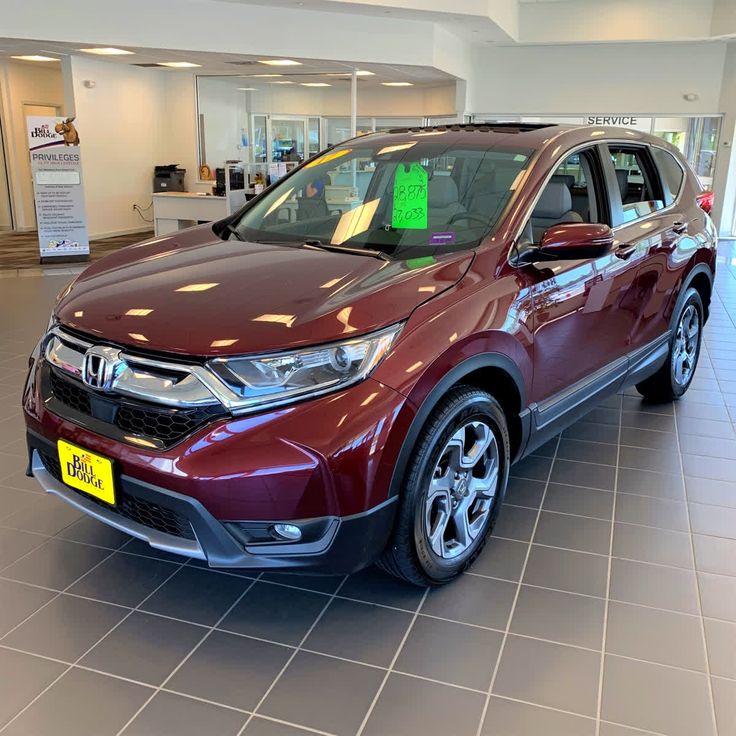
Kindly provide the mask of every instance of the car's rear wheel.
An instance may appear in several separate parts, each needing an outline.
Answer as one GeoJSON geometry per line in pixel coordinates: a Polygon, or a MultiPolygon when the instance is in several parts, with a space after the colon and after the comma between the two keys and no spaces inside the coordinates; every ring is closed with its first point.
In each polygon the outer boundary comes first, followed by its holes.
{"type": "Polygon", "coordinates": [[[401,490],[400,508],[392,538],[379,563],[383,569],[414,584],[422,585],[447,583],[463,572],[482,550],[500,507],[507,483],[509,462],[509,437],[506,419],[500,404],[487,392],[462,384],[452,389],[432,412],[415,445],[401,490]]]}
{"type": "Polygon", "coordinates": [[[704,319],[704,310],[702,300],[697,290],[691,287],[686,294],[681,307],[673,322],[673,333],[671,338],[668,359],[655,374],[636,385],[637,390],[647,401],[666,402],[680,398],[688,389],[693,379],[700,352],[704,319]]]}

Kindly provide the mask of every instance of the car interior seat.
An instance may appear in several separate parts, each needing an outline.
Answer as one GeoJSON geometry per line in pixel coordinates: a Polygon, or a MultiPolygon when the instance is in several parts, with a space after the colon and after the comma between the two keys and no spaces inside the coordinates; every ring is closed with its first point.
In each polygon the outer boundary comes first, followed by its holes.
{"type": "Polygon", "coordinates": [[[465,209],[459,200],[457,184],[450,176],[433,176],[428,183],[428,214],[429,222],[447,225],[455,215],[465,212],[465,209]]]}
{"type": "Polygon", "coordinates": [[[627,200],[628,192],[628,183],[629,171],[626,169],[615,169],[615,172],[620,192],[621,199],[624,204],[627,200]]]}
{"type": "Polygon", "coordinates": [[[565,183],[557,181],[550,181],[545,188],[537,204],[532,213],[531,219],[534,242],[539,243],[546,229],[556,224],[567,223],[584,222],[583,217],[577,212],[573,210],[570,190],[565,183]]]}

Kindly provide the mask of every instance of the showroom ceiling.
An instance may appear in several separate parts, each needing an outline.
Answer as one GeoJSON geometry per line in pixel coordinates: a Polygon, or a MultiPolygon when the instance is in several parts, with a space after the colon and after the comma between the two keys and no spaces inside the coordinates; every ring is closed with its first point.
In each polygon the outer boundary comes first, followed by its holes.
{"type": "MultiPolygon", "coordinates": [[[[387,82],[409,82],[414,85],[432,86],[455,80],[452,76],[435,68],[405,65],[379,64],[360,64],[327,60],[294,58],[300,64],[291,66],[270,66],[260,62],[272,58],[279,58],[253,55],[156,49],[125,46],[124,49],[134,53],[125,55],[95,56],[95,58],[117,64],[165,68],[158,65],[165,62],[190,62],[199,66],[192,68],[198,74],[232,75],[267,79],[266,75],[277,75],[281,78],[299,83],[329,82],[334,85],[344,82],[348,85],[353,68],[373,74],[359,76],[360,85],[376,85],[387,82]]],[[[24,55],[43,55],[53,58],[61,58],[68,55],[85,55],[79,49],[88,48],[90,44],[0,38],[0,58],[24,55]]],[[[170,69],[170,73],[179,73],[180,69],[170,69]]]]}

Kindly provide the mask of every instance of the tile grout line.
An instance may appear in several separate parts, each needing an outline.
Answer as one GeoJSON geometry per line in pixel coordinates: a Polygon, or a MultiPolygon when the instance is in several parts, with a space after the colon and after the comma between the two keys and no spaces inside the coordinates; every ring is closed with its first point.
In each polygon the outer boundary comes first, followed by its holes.
{"type": "MultiPolygon", "coordinates": [[[[138,612],[144,615],[181,623],[204,630],[214,629],[215,631],[237,637],[261,642],[286,649],[294,650],[297,646],[274,640],[223,628],[215,628],[211,626],[159,614],[141,609],[138,612]]],[[[302,646],[299,650],[327,658],[351,663],[379,670],[386,671],[388,667],[302,646]]],[[[692,668],[651,659],[645,659],[619,653],[609,653],[609,656],[659,666],[670,669],[703,674],[704,670],[692,668]]],[[[514,632],[514,636],[525,639],[557,645],[564,648],[600,653],[601,650],[564,641],[514,632]]],[[[417,616],[496,633],[503,634],[503,630],[477,624],[473,624],[453,619],[444,618],[418,612],[417,616]]],[[[395,672],[419,679],[424,679],[448,686],[485,694],[486,691],[405,671],[393,670],[395,672]]],[[[14,650],[25,654],[66,664],[73,664],[68,661],[0,642],[0,648],[14,650]]],[[[699,616],[668,609],[662,609],[611,599],[616,603],[694,618],[699,616]]],[[[98,672],[95,668],[79,664],[73,666],[98,672]]],[[[736,677],[720,675],[721,679],[736,682],[736,677]]],[[[729,620],[706,617],[706,619],[732,624],[729,620]]],[[[100,672],[123,679],[129,679],[112,672],[100,672]]],[[[584,597],[605,600],[599,597],[570,593],[584,597]]],[[[124,606],[116,606],[125,609],[131,613],[135,610],[124,606]]],[[[401,609],[390,609],[403,613],[409,613],[401,609]]],[[[105,603],[96,599],[86,599],[94,602],[105,603]]],[[[343,599],[336,595],[337,600],[353,600],[343,599]]],[[[565,593],[554,589],[544,589],[565,593]]],[[[164,690],[170,689],[162,686],[164,690]]]]}
{"type": "Polygon", "coordinates": [[[395,665],[412,630],[430,591],[430,587],[426,587],[411,620],[400,642],[399,643],[387,670],[356,732],[356,736],[361,736],[378,701],[387,681],[394,669],[395,665]]]}
{"type": "MultiPolygon", "coordinates": [[[[188,653],[158,686],[150,696],[133,714],[117,733],[116,736],[120,736],[123,732],[143,710],[150,702],[166,685],[176,673],[190,658],[209,637],[215,629],[245,596],[258,580],[259,576],[254,579],[250,580],[250,582],[227,610],[222,615],[208,630],[192,648],[188,653]]],[[[184,562],[177,572],[187,564],[184,562]]],[[[146,601],[142,601],[140,606],[146,601]]]]}
{"type": "MultiPolygon", "coordinates": [[[[153,590],[119,621],[89,647],[70,665],[17,713],[0,729],[1,734],[18,718],[25,712],[63,677],[75,667],[90,651],[104,640],[135,612],[137,611],[142,604],[152,596],[164,585],[186,564],[182,563],[153,590]]],[[[75,583],[80,580],[95,569],[99,565],[96,565],[75,581],[75,583]]],[[[53,600],[59,597],[57,594],[53,600]]],[[[5,638],[6,634],[0,641],[5,638]]],[[[102,564],[103,561],[97,564],[102,564]]]]}
{"type": "MultiPolygon", "coordinates": [[[[251,711],[224,703],[212,700],[181,691],[161,686],[160,691],[165,693],[208,704],[247,715],[251,715],[251,711]]],[[[594,716],[574,712],[497,693],[494,697],[509,701],[533,706],[545,710],[570,715],[590,721],[596,720],[594,716]]],[[[82,665],[75,665],[75,669],[79,669],[126,682],[151,690],[157,690],[156,686],[120,675],[82,665]]],[[[479,694],[485,694],[485,691],[460,686],[398,670],[394,670],[394,674],[399,674],[416,679],[432,682],[479,694]]],[[[258,714],[257,717],[288,725],[315,733],[333,735],[303,724],[295,723],[264,714],[258,714]]],[[[66,665],[66,661],[5,645],[0,645],[0,648],[31,656],[35,658],[54,662],[66,665]]],[[[632,726],[625,726],[633,730],[653,736],[668,736],[666,735],[632,726]]],[[[607,720],[603,722],[624,726],[613,721],[607,720]]],[[[360,664],[366,664],[353,660],[343,660],[360,664]]],[[[731,681],[727,678],[716,676],[720,679],[731,681]]],[[[379,669],[387,669],[382,667],[373,666],[379,669]]]]}
{"type": "Polygon", "coordinates": [[[623,400],[619,409],[619,422],[617,456],[616,470],[614,476],[613,501],[612,505],[607,572],[603,624],[601,642],[601,655],[599,669],[599,677],[597,695],[595,736],[600,736],[602,710],[604,677],[606,656],[606,650],[610,601],[611,582],[613,558],[614,536],[616,520],[617,491],[621,446],[620,442],[621,436],[623,405],[623,400]]]}
{"type": "MultiPolygon", "coordinates": [[[[132,606],[127,605],[68,591],[63,592],[37,584],[14,580],[0,575],[0,581],[12,583],[105,605],[128,610],[133,610],[132,606]]],[[[620,603],[625,605],[695,618],[701,615],[679,609],[662,607],[623,599],[611,598],[613,602],[620,603]]],[[[419,616],[426,618],[459,624],[464,626],[503,633],[500,629],[457,619],[453,619],[420,611],[419,616]]],[[[337,599],[409,614],[413,613],[412,609],[407,609],[367,600],[341,595],[335,595],[337,599]]],[[[521,584],[527,587],[597,600],[605,600],[605,597],[525,582],[521,584]]],[[[141,613],[152,616],[190,625],[204,629],[210,628],[209,624],[202,623],[147,609],[141,609],[141,613]]],[[[258,582],[265,584],[283,587],[329,597],[332,594],[316,590],[263,579],[258,582]]],[[[467,571],[463,574],[468,576],[508,583],[514,585],[518,583],[518,579],[505,578],[467,571]]],[[[243,637],[250,638],[291,648],[291,645],[227,629],[217,628],[221,631],[243,637]]],[[[707,620],[719,621],[725,623],[736,623],[730,619],[713,616],[702,616],[707,620]]],[[[522,634],[516,634],[526,638],[553,641],[522,634]]],[[[653,563],[633,561],[643,565],[664,566],[653,563]]],[[[685,568],[671,568],[688,572],[696,572],[685,568]]],[[[731,576],[707,573],[713,575],[730,579],[731,576]]],[[[577,648],[590,649],[587,646],[577,648]]],[[[553,642],[565,645],[564,642],[553,642]]],[[[247,577],[243,581],[251,581],[247,577]]],[[[336,656],[323,653],[327,656],[336,656]]],[[[613,559],[626,559],[615,557],[613,559]]],[[[35,610],[41,610],[42,606],[35,610]]]]}
{"type": "MultiPolygon", "coordinates": [[[[686,514],[690,531],[690,548],[693,561],[693,568],[695,571],[695,581],[697,593],[697,600],[699,613],[700,627],[706,671],[707,689],[710,705],[713,734],[718,735],[718,730],[714,697],[711,678],[710,663],[710,659],[705,629],[705,624],[703,616],[702,596],[696,561],[695,546],[689,505],[686,501],[686,514]]],[[[681,451],[679,454],[680,468],[682,476],[683,488],[685,485],[684,465],[681,451]]],[[[678,446],[680,445],[679,434],[677,434],[678,440],[678,446]]],[[[673,407],[676,415],[676,402],[673,407]]],[[[687,491],[685,487],[686,499],[687,499],[687,491]]]]}
{"type": "Polygon", "coordinates": [[[48,539],[8,565],[0,569],[0,579],[41,588],[56,593],[51,598],[15,625],[10,629],[0,636],[0,644],[8,636],[25,623],[33,616],[41,610],[45,608],[71,588],[84,577],[112,557],[116,551],[112,550],[101,560],[72,581],[68,586],[61,590],[50,589],[43,586],[28,583],[3,576],[2,573],[13,565],[31,554],[47,545],[54,537],[48,539]]]}
{"type": "Polygon", "coordinates": [[[481,736],[483,727],[491,697],[508,637],[527,566],[531,553],[534,539],[555,464],[557,454],[561,440],[561,433],[557,438],[555,452],[549,467],[544,489],[531,533],[523,565],[520,574],[511,608],[507,620],[505,629],[490,681],[476,734],[476,736],[481,736]]]}
{"type": "Polygon", "coordinates": [[[238,732],[237,736],[241,736],[253,718],[259,715],[258,711],[277,684],[284,673],[288,668],[299,652],[309,636],[322,618],[329,607],[349,577],[345,575],[335,591],[331,594],[323,607],[315,619],[267,689],[252,710],[251,714],[238,732]]]}

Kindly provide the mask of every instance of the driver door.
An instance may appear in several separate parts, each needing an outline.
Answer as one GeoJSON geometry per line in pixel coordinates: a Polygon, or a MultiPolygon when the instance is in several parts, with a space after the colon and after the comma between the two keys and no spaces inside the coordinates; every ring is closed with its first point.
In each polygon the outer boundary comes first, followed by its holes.
{"type": "MultiPolygon", "coordinates": [[[[611,391],[611,384],[624,379],[627,353],[632,349],[628,341],[637,315],[625,306],[637,272],[637,263],[631,261],[631,252],[615,243],[614,250],[598,258],[575,260],[558,260],[533,263],[525,270],[530,281],[534,316],[533,353],[534,372],[532,398],[539,406],[541,415],[547,409],[550,422],[556,414],[568,404],[575,405],[573,394],[583,401],[588,391],[604,388],[611,391]]],[[[560,163],[535,206],[526,230],[538,243],[545,229],[558,222],[597,222],[611,225],[610,183],[599,146],[595,145],[569,156],[560,163]]]]}

